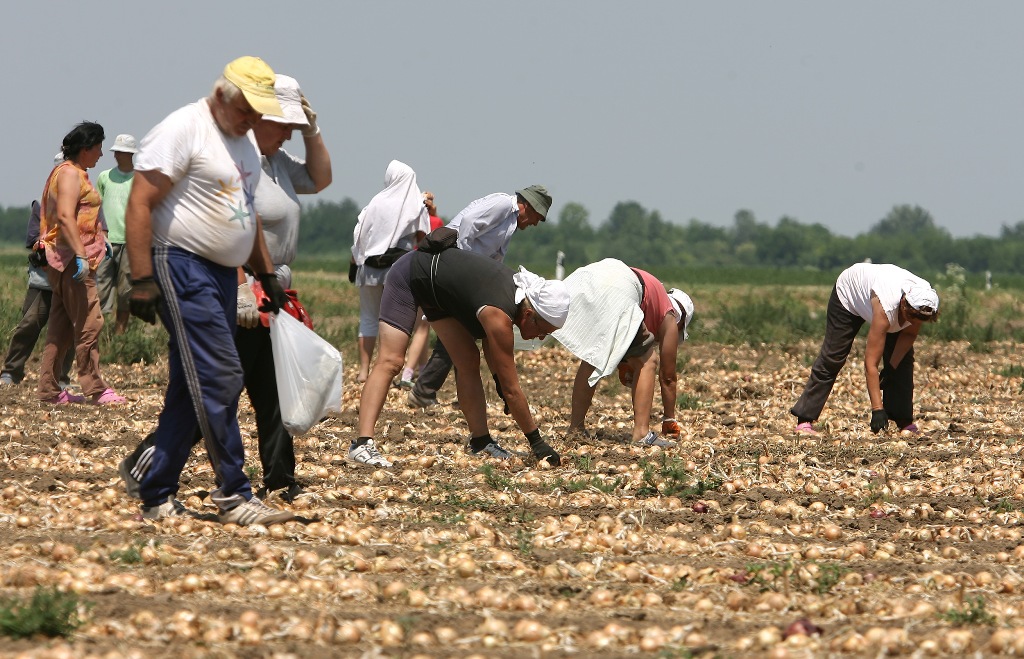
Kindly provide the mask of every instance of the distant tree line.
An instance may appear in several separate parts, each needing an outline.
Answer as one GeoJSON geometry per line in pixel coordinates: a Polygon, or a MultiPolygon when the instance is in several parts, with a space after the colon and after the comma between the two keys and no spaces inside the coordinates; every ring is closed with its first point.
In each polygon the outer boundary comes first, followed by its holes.
{"type": "MultiPolygon", "coordinates": [[[[894,263],[921,273],[943,271],[948,263],[957,263],[971,273],[1024,274],[1024,221],[1002,228],[999,236],[952,237],[948,230],[936,225],[930,213],[919,206],[897,205],[866,232],[853,237],[837,235],[820,223],[809,224],[784,216],[774,225],[758,221],[750,210],[737,211],[732,226],[716,226],[694,219],[682,225],[664,220],[658,211],[649,211],[635,201],[618,202],[605,222],[592,226],[587,208],[577,203],[564,204],[556,218],[514,236],[506,259],[508,263],[534,265],[544,272],[552,269],[558,251],[563,252],[566,271],[609,256],[631,264],[652,269],[727,266],[812,269],[834,271],[866,259],[879,263],[894,263]]],[[[360,206],[348,197],[340,202],[318,202],[304,206],[298,253],[313,256],[347,256],[360,206]]],[[[0,241],[10,244],[22,243],[29,211],[27,207],[0,207],[0,241]]]]}

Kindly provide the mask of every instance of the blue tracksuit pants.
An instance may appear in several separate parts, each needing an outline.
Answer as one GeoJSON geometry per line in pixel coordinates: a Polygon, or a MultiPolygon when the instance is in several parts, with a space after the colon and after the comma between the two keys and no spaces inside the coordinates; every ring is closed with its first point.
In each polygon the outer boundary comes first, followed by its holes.
{"type": "Polygon", "coordinates": [[[198,433],[203,437],[220,490],[215,501],[224,510],[252,497],[250,483],[244,471],[244,451],[237,419],[237,407],[243,384],[243,373],[235,345],[237,278],[235,269],[219,265],[179,248],[158,246],[153,253],[154,273],[163,295],[160,316],[169,334],[169,377],[164,406],[155,433],[155,449],[150,467],[140,485],[140,494],[145,506],[159,505],[178,492],[180,475],[198,433]]]}

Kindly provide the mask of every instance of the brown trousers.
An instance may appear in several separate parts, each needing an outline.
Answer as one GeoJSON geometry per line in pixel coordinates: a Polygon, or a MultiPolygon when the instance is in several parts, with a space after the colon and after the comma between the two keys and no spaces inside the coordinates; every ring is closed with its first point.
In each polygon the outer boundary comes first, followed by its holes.
{"type": "Polygon", "coordinates": [[[51,267],[46,270],[52,290],[52,296],[45,343],[41,360],[38,395],[42,399],[52,398],[60,393],[58,382],[58,366],[62,364],[68,349],[74,349],[78,381],[84,395],[92,397],[103,393],[108,387],[100,376],[98,342],[103,320],[96,288],[95,272],[91,271],[83,281],[77,282],[72,278],[71,267],[62,272],[51,267]]]}

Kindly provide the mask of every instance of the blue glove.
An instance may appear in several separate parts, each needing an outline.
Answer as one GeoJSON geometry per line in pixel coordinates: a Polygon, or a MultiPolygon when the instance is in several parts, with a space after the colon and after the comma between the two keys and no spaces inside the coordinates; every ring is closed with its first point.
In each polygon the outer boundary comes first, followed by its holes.
{"type": "Polygon", "coordinates": [[[106,241],[105,246],[105,260],[113,258],[113,251],[112,244],[106,241]]]}
{"type": "Polygon", "coordinates": [[[76,268],[72,275],[74,280],[80,282],[84,280],[90,271],[89,264],[86,258],[81,256],[75,255],[75,264],[76,268]]]}

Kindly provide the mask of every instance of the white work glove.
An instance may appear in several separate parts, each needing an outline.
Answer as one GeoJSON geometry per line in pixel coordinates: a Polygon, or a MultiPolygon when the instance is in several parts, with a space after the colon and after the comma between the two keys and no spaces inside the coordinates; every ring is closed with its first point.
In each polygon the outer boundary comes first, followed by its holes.
{"type": "Polygon", "coordinates": [[[300,91],[301,105],[309,125],[303,128],[301,132],[304,137],[313,137],[319,134],[320,130],[317,124],[317,114],[311,107],[305,96],[300,91]]]}
{"type": "Polygon", "coordinates": [[[237,293],[237,324],[242,327],[250,329],[256,327],[259,323],[259,312],[257,306],[257,301],[248,283],[243,283],[238,286],[237,293]]]}

